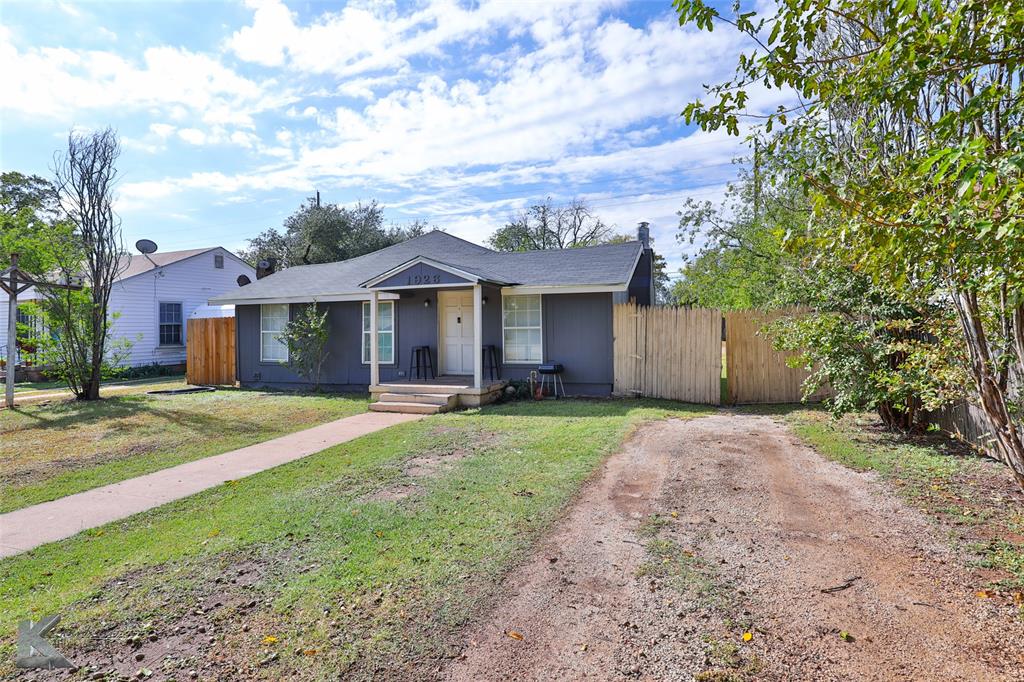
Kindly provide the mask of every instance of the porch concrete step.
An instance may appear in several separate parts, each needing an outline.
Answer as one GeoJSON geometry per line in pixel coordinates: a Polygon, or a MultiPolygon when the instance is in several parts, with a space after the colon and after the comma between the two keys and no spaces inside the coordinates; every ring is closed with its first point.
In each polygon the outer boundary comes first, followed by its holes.
{"type": "Polygon", "coordinates": [[[441,405],[415,402],[381,401],[369,404],[370,411],[381,412],[393,412],[411,414],[434,414],[447,410],[447,405],[441,405]]]}
{"type": "Polygon", "coordinates": [[[456,406],[458,399],[458,395],[454,393],[396,393],[388,392],[380,394],[378,400],[385,402],[411,402],[437,405],[452,408],[456,406]]]}

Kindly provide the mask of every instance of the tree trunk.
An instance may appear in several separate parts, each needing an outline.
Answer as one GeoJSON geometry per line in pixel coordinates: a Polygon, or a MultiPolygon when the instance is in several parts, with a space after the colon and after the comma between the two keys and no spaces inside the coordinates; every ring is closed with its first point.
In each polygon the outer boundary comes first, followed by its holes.
{"type": "Polygon", "coordinates": [[[1024,491],[1024,442],[1020,428],[1015,422],[1009,408],[1007,394],[998,376],[993,371],[991,352],[984,328],[976,294],[969,291],[958,291],[954,298],[969,355],[970,368],[979,396],[981,406],[986,416],[995,444],[991,454],[1009,467],[1020,489],[1024,491]]]}

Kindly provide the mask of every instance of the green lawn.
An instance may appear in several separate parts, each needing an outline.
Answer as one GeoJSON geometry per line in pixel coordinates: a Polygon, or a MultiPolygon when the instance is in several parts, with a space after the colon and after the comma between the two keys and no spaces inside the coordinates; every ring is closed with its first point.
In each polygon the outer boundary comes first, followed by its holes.
{"type": "MultiPolygon", "coordinates": [[[[298,679],[385,678],[433,668],[449,649],[448,634],[495,598],[498,582],[557,517],[606,456],[618,448],[631,429],[645,420],[706,414],[710,409],[665,402],[604,400],[514,403],[436,416],[386,429],[303,459],[0,562],[0,632],[12,633],[18,619],[48,613],[63,613],[61,647],[84,664],[89,648],[101,651],[92,657],[131,656],[125,642],[173,636],[182,656],[161,668],[166,675],[186,678],[188,668],[222,655],[205,674],[274,679],[295,675],[298,679]]],[[[0,653],[0,674],[9,673],[14,641],[8,636],[0,653]]]]}
{"type": "Polygon", "coordinates": [[[366,396],[308,396],[227,389],[209,393],[170,396],[120,395],[95,402],[67,401],[0,411],[0,512],[5,512],[241,447],[341,417],[366,411],[366,396]]]}
{"type": "Polygon", "coordinates": [[[16,383],[14,389],[15,393],[20,393],[36,391],[47,391],[55,389],[62,389],[66,388],[66,384],[62,381],[43,381],[41,382],[26,382],[16,383]]]}

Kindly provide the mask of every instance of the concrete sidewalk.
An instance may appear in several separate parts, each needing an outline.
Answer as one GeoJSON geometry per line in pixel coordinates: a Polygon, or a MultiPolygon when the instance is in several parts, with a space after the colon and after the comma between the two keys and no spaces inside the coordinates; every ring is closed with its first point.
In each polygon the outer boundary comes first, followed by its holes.
{"type": "Polygon", "coordinates": [[[0,557],[12,556],[44,544],[69,537],[79,532],[188,496],[231,480],[236,480],[304,457],[330,447],[397,424],[421,419],[424,415],[366,412],[229,452],[180,465],[135,478],[0,515],[0,557]]]}

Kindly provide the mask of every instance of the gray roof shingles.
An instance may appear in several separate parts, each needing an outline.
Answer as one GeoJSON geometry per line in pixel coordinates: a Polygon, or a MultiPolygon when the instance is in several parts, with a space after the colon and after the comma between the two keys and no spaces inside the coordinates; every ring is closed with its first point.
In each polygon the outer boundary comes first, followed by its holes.
{"type": "Polygon", "coordinates": [[[280,298],[311,300],[335,296],[368,293],[361,283],[417,257],[422,256],[475,273],[484,279],[528,286],[627,285],[641,248],[639,241],[575,249],[521,252],[497,252],[440,231],[434,231],[381,250],[341,262],[291,267],[240,288],[210,299],[210,303],[233,303],[280,298]]]}

